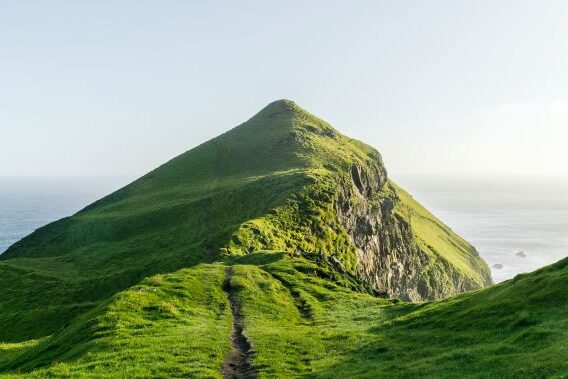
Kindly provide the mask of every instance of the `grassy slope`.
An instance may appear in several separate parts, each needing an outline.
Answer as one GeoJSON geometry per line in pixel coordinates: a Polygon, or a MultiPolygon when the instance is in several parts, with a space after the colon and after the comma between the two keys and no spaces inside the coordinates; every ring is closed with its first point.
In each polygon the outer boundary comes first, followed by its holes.
{"type": "Polygon", "coordinates": [[[484,287],[486,283],[484,282],[483,277],[479,275],[480,271],[486,272],[488,278],[490,275],[489,268],[485,265],[480,263],[481,259],[473,246],[458,235],[415,200],[411,195],[390,180],[392,188],[399,200],[395,206],[395,212],[409,223],[418,244],[422,250],[433,256],[442,258],[463,275],[478,283],[479,287],[484,287]]]}
{"type": "MultiPolygon", "coordinates": [[[[287,100],[271,104],[244,124],[174,159],[131,184],[91,205],[75,215],[42,228],[13,246],[0,257],[0,302],[0,342],[17,342],[44,337],[65,328],[73,318],[99,306],[112,296],[154,274],[172,272],[204,262],[212,262],[220,258],[219,253],[239,255],[262,249],[335,253],[349,269],[354,269],[353,247],[342,227],[337,222],[332,206],[338,179],[346,176],[351,163],[368,164],[380,161],[378,152],[366,145],[338,134],[332,127],[287,100]]],[[[476,276],[476,269],[486,267],[480,259],[467,275],[476,276]]],[[[451,249],[450,255],[468,254],[458,249],[451,249]]]]}
{"type": "MultiPolygon", "coordinates": [[[[371,296],[363,291],[353,291],[350,287],[357,284],[348,274],[338,271],[323,261],[275,253],[257,253],[224,262],[233,266],[231,284],[237,291],[245,322],[245,333],[251,341],[255,354],[253,362],[261,377],[428,377],[536,377],[561,375],[568,370],[568,332],[567,307],[568,259],[551,266],[490,288],[431,303],[417,304],[399,303],[371,296]]],[[[0,345],[0,370],[16,366],[27,376],[116,376],[118,372],[131,376],[176,377],[183,376],[219,377],[223,356],[228,350],[230,313],[222,287],[225,265],[219,263],[200,265],[171,274],[154,277],[114,297],[106,304],[77,320],[65,331],[35,343],[0,345]]]]}
{"type": "Polygon", "coordinates": [[[4,368],[16,367],[12,375],[20,372],[27,375],[65,377],[63,376],[130,377],[219,377],[219,369],[230,346],[231,314],[226,296],[222,289],[225,273],[224,266],[217,264],[204,264],[170,274],[154,276],[133,287],[116,295],[108,301],[77,319],[65,331],[33,343],[0,345],[0,365],[4,368]],[[46,365],[50,367],[29,372],[32,368],[46,365]]]}
{"type": "Polygon", "coordinates": [[[0,324],[7,326],[0,329],[0,341],[20,341],[24,339],[41,337],[61,328],[72,318],[149,275],[168,272],[218,258],[218,248],[227,244],[231,236],[243,222],[256,218],[283,203],[291,194],[307,184],[308,179],[304,171],[306,164],[296,154],[294,144],[287,143],[291,125],[290,117],[277,117],[266,123],[270,113],[265,111],[246,123],[176,158],[126,187],[93,204],[72,217],[50,224],[22,240],[0,257],[0,303],[2,307],[0,324]]]}
{"type": "Polygon", "coordinates": [[[568,320],[565,316],[568,309],[568,258],[552,266],[487,289],[465,294],[446,300],[421,304],[398,304],[345,290],[334,286],[314,275],[304,277],[289,267],[307,265],[299,262],[290,264],[282,261],[261,267],[244,266],[240,269],[248,332],[257,349],[256,361],[266,376],[355,377],[516,377],[523,376],[536,377],[562,375],[568,370],[568,320]],[[298,308],[298,303],[309,310],[304,318],[298,308]]]}

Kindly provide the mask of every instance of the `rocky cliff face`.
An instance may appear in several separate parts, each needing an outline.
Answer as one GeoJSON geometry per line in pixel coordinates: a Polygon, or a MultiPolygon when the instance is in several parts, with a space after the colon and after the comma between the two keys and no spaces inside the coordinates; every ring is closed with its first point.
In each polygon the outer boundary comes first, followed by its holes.
{"type": "MultiPolygon", "coordinates": [[[[444,258],[439,256],[435,257],[429,252],[420,247],[416,237],[408,221],[395,210],[400,201],[395,188],[388,180],[381,161],[368,167],[356,163],[351,167],[350,178],[342,186],[335,207],[340,222],[346,230],[356,248],[357,266],[357,275],[363,280],[371,284],[379,291],[388,293],[392,297],[408,301],[422,301],[446,297],[458,293],[479,288],[492,283],[488,270],[484,273],[481,282],[460,272],[444,258]]],[[[478,256],[474,248],[470,246],[473,257],[478,256]]]]}

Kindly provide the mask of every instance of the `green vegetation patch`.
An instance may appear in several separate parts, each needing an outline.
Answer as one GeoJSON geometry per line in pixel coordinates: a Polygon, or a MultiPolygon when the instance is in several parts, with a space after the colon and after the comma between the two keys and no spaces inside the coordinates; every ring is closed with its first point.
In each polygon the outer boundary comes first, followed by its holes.
{"type": "Polygon", "coordinates": [[[20,373],[25,376],[44,377],[199,377],[220,377],[220,368],[230,347],[231,313],[226,295],[222,288],[225,277],[225,267],[219,264],[211,264],[182,270],[171,274],[154,276],[116,295],[107,303],[78,318],[64,330],[42,340],[18,344],[0,345],[0,370],[7,370],[13,375],[20,373]]]}
{"type": "Polygon", "coordinates": [[[261,377],[303,377],[324,378],[347,377],[528,377],[561,376],[568,370],[568,334],[567,307],[568,259],[541,270],[489,288],[430,303],[412,304],[389,300],[363,288],[356,288],[356,280],[324,254],[291,254],[275,252],[256,252],[222,263],[203,264],[171,274],[155,276],[116,295],[106,304],[77,319],[66,329],[40,341],[0,345],[0,368],[7,377],[21,375],[41,377],[49,376],[148,377],[220,377],[223,361],[230,348],[231,312],[223,284],[230,266],[230,285],[239,304],[245,335],[252,345],[252,365],[261,377]]]}
{"type": "MultiPolygon", "coordinates": [[[[463,297],[425,305],[411,305],[389,300],[358,279],[355,246],[338,219],[336,201],[353,187],[353,167],[374,175],[382,184],[386,177],[379,153],[368,145],[338,134],[331,126],[286,100],[272,103],[244,124],[183,154],[122,189],[98,201],[74,215],[45,226],[12,246],[0,259],[0,372],[7,376],[68,377],[220,377],[225,358],[231,349],[232,311],[230,303],[238,300],[244,331],[252,347],[252,365],[261,377],[403,376],[423,372],[442,374],[461,367],[471,352],[461,349],[469,334],[480,333],[474,324],[455,325],[456,334],[447,335],[441,320],[454,309],[475,314],[463,297]],[[421,325],[423,314],[437,322],[421,325]],[[224,290],[228,271],[229,277],[230,298],[224,290]]],[[[396,200],[394,215],[409,225],[419,246],[431,257],[428,284],[438,287],[449,286],[447,272],[456,272],[481,284],[488,268],[471,247],[392,183],[387,185],[368,202],[378,211],[384,196],[396,200]]],[[[529,335],[525,330],[540,325],[529,309],[507,309],[506,315],[491,305],[484,317],[510,317],[511,334],[523,346],[536,346],[539,337],[547,342],[542,348],[556,348],[555,341],[544,329],[529,335]]],[[[486,329],[487,346],[492,346],[491,324],[478,324],[486,329]]],[[[561,365],[550,363],[547,372],[555,372],[561,365]]],[[[558,327],[554,313],[549,330],[558,327]]],[[[551,307],[541,297],[542,307],[551,307]]],[[[466,296],[483,296],[490,291],[466,296]]]]}

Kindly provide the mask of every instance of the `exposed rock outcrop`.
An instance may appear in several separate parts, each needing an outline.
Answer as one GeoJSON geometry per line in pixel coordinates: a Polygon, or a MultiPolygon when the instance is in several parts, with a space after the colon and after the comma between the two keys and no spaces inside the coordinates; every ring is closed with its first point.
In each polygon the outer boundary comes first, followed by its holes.
{"type": "MultiPolygon", "coordinates": [[[[409,222],[395,211],[395,207],[400,200],[387,178],[382,162],[378,161],[367,168],[358,164],[351,166],[350,179],[342,186],[336,205],[336,209],[340,222],[345,228],[356,248],[357,262],[357,274],[363,280],[370,283],[379,291],[388,293],[392,297],[410,301],[422,301],[446,297],[458,293],[479,288],[492,282],[488,273],[481,283],[464,275],[440,256],[433,259],[431,252],[427,252],[419,246],[409,222]]],[[[478,255],[472,247],[471,254],[478,255]]]]}

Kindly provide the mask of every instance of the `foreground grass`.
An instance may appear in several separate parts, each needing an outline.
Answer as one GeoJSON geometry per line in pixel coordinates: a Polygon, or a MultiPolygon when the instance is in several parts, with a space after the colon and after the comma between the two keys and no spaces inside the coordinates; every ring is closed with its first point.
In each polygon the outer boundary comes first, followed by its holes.
{"type": "Polygon", "coordinates": [[[257,363],[266,377],[280,377],[301,376],[334,378],[340,377],[547,377],[566,374],[568,368],[568,259],[547,268],[488,289],[465,294],[443,301],[419,304],[397,303],[346,290],[316,276],[305,276],[297,272],[308,272],[309,263],[280,261],[258,267],[244,266],[239,269],[248,334],[255,345],[257,363]]]}
{"type": "Polygon", "coordinates": [[[312,255],[293,255],[270,252],[259,252],[221,263],[203,264],[171,274],[155,276],[113,297],[111,301],[76,321],[65,330],[41,341],[0,346],[0,368],[5,376],[112,377],[219,377],[224,357],[230,349],[231,314],[223,285],[227,265],[232,265],[230,285],[236,292],[244,321],[244,333],[252,344],[254,366],[260,377],[312,377],[317,378],[354,377],[537,377],[562,376],[568,369],[568,259],[546,268],[487,289],[461,295],[447,300],[418,304],[402,303],[375,296],[368,288],[360,287],[350,274],[312,255]]]}
{"type": "Polygon", "coordinates": [[[10,372],[7,376],[62,377],[220,377],[220,368],[230,347],[231,314],[226,296],[222,289],[225,273],[223,265],[214,264],[198,266],[171,274],[154,276],[115,296],[108,302],[79,318],[65,330],[40,342],[4,345],[0,359],[0,366],[10,372]]]}

